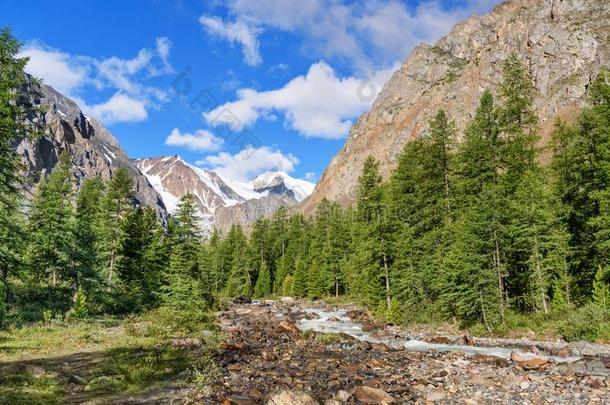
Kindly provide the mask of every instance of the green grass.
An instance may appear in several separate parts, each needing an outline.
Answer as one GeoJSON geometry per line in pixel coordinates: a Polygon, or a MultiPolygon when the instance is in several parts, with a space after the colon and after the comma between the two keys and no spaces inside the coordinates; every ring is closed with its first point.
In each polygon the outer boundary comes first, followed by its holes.
{"type": "Polygon", "coordinates": [[[0,331],[0,403],[63,403],[66,398],[82,401],[102,401],[106,398],[143,393],[173,385],[192,388],[194,392],[205,393],[221,373],[215,362],[220,340],[212,315],[204,313],[179,313],[164,309],[159,309],[149,313],[124,319],[108,318],[84,321],[65,322],[53,321],[0,331]]]}

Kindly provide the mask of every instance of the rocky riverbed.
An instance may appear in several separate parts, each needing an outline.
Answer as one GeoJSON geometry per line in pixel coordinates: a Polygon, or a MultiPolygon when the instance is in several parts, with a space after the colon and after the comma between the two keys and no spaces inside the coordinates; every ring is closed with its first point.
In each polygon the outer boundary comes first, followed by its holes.
{"type": "Polygon", "coordinates": [[[470,404],[527,403],[610,404],[610,359],[607,346],[569,345],[552,342],[503,341],[468,337],[424,336],[420,338],[431,343],[430,347],[409,343],[406,332],[373,322],[364,311],[349,307],[339,308],[321,304],[302,303],[287,299],[283,301],[233,305],[229,310],[217,314],[226,337],[220,360],[224,373],[208,400],[215,403],[246,405],[251,404],[323,404],[458,403],[470,404]],[[304,329],[323,330],[328,323],[348,332],[324,333],[304,329]],[[311,328],[317,324],[323,328],[311,328]]]}

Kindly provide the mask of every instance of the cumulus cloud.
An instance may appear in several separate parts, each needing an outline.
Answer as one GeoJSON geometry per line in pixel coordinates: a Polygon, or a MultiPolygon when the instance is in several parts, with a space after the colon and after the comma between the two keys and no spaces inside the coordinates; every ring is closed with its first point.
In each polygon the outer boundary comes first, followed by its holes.
{"type": "Polygon", "coordinates": [[[110,99],[105,102],[89,106],[85,104],[81,107],[85,112],[98,118],[103,122],[107,124],[120,123],[131,123],[143,121],[147,119],[148,115],[145,104],[141,101],[120,92],[116,92],[110,99]]]}
{"type": "Polygon", "coordinates": [[[80,88],[89,79],[90,69],[90,60],[87,58],[78,60],[78,63],[72,63],[74,58],[68,54],[52,48],[39,44],[29,44],[19,55],[19,57],[30,57],[26,67],[26,71],[35,77],[44,78],[45,82],[64,94],[70,94],[76,89],[80,88]]]}
{"type": "Polygon", "coordinates": [[[274,117],[274,113],[279,112],[284,115],[286,125],[308,137],[317,137],[331,139],[343,138],[352,124],[352,119],[368,109],[372,101],[390,75],[393,69],[384,70],[369,78],[339,77],[327,63],[321,61],[311,66],[306,75],[298,76],[279,89],[264,91],[257,91],[253,89],[241,89],[237,91],[238,99],[220,106],[203,116],[211,126],[228,125],[234,130],[241,130],[245,127],[252,125],[258,120],[274,117]]]}
{"type": "Polygon", "coordinates": [[[106,124],[143,121],[148,117],[148,109],[157,107],[159,103],[166,101],[168,97],[165,91],[147,84],[148,79],[173,72],[169,59],[171,43],[167,37],[156,38],[155,49],[143,48],[132,58],[121,58],[114,56],[107,58],[97,58],[80,55],[72,55],[36,42],[26,45],[19,56],[30,58],[24,70],[39,78],[65,95],[74,99],[86,113],[93,115],[106,124]],[[98,90],[114,90],[113,94],[108,100],[95,104],[89,104],[83,97],[84,90],[89,87],[98,90]]]}
{"type": "Polygon", "coordinates": [[[196,162],[197,165],[210,167],[226,178],[241,181],[246,181],[266,171],[273,170],[283,171],[287,173],[292,172],[299,162],[298,158],[291,154],[284,154],[282,151],[273,149],[267,146],[256,147],[249,146],[234,154],[223,152],[216,155],[207,156],[202,160],[196,162]]]}
{"type": "Polygon", "coordinates": [[[209,33],[218,36],[227,40],[233,44],[238,44],[242,46],[244,60],[248,65],[255,66],[262,62],[262,58],[259,49],[259,41],[257,37],[259,30],[255,27],[251,26],[240,20],[233,22],[224,22],[220,17],[206,16],[201,16],[199,21],[209,33]]]}
{"type": "MultiPolygon", "coordinates": [[[[417,6],[410,6],[397,0],[380,0],[347,2],[334,0],[314,0],[295,2],[289,2],[282,0],[261,0],[254,2],[247,0],[231,0],[226,3],[229,13],[235,20],[234,24],[240,27],[239,32],[248,32],[248,43],[256,45],[257,55],[259,46],[257,35],[267,29],[276,29],[298,34],[302,37],[305,52],[316,52],[318,57],[343,59],[351,63],[360,70],[368,72],[389,66],[404,58],[410,49],[419,42],[433,42],[446,33],[458,21],[472,14],[488,11],[501,0],[468,0],[464,6],[447,8],[439,1],[420,2],[417,6]]],[[[218,30],[224,26],[212,17],[207,16],[208,21],[217,25],[218,30]]],[[[228,34],[224,37],[236,43],[228,34]]],[[[245,54],[247,44],[242,42],[245,54]]]]}
{"type": "Polygon", "coordinates": [[[190,150],[197,151],[214,151],[218,150],[222,147],[223,141],[222,139],[205,130],[198,130],[193,133],[181,133],[178,128],[174,128],[165,141],[165,145],[173,146],[184,147],[190,150]]]}

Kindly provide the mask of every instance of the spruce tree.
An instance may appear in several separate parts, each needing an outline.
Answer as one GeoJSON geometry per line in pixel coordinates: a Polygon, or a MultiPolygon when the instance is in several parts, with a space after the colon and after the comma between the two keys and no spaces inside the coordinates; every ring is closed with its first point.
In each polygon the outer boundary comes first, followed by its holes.
{"type": "Polygon", "coordinates": [[[590,85],[590,105],[582,110],[575,125],[571,126],[561,122],[557,125],[553,140],[554,151],[553,168],[559,179],[559,183],[557,189],[561,199],[567,208],[566,225],[570,232],[570,275],[574,283],[574,294],[579,298],[590,298],[592,283],[595,277],[595,273],[599,266],[607,267],[610,230],[610,205],[608,184],[610,183],[610,88],[608,82],[609,72],[602,72],[590,85]]]}
{"type": "MultiPolygon", "coordinates": [[[[26,238],[23,217],[20,207],[24,180],[21,176],[21,166],[19,158],[12,146],[17,140],[37,134],[39,128],[28,125],[26,119],[29,114],[35,113],[36,109],[19,101],[20,92],[26,81],[24,70],[28,58],[17,58],[22,44],[13,37],[9,28],[5,27],[0,30],[0,274],[4,287],[2,297],[10,298],[9,277],[16,275],[23,261],[23,247],[26,238]]],[[[3,300],[0,305],[5,305],[3,300]]]]}
{"type": "Polygon", "coordinates": [[[295,259],[295,268],[293,278],[292,289],[294,297],[301,298],[307,296],[308,293],[307,288],[308,276],[306,264],[300,256],[295,259]]]}
{"type": "Polygon", "coordinates": [[[260,266],[256,283],[254,289],[254,297],[261,298],[267,296],[271,293],[271,278],[269,270],[265,260],[263,260],[260,266]]]}
{"type": "Polygon", "coordinates": [[[119,168],[113,173],[112,178],[108,184],[105,195],[102,201],[102,207],[98,223],[98,231],[99,237],[97,243],[97,247],[100,257],[102,269],[106,275],[109,284],[112,284],[117,260],[118,251],[122,237],[122,221],[132,207],[133,189],[133,182],[128,172],[125,168],[119,168]]]}
{"type": "Polygon", "coordinates": [[[52,286],[57,286],[62,281],[76,284],[75,264],[72,234],[74,215],[73,199],[74,187],[74,177],[72,173],[70,156],[65,152],[60,155],[58,163],[50,175],[43,179],[35,192],[29,217],[28,230],[29,237],[28,254],[28,263],[40,281],[47,279],[52,286]]]}
{"type": "Polygon", "coordinates": [[[164,305],[176,309],[201,309],[208,304],[209,298],[206,294],[206,288],[200,283],[202,282],[199,264],[200,244],[200,234],[193,195],[188,193],[180,198],[175,218],[176,224],[174,232],[174,238],[170,260],[166,286],[164,286],[162,294],[164,305]]]}
{"type": "Polygon", "coordinates": [[[153,292],[149,285],[150,270],[146,254],[153,242],[157,228],[157,220],[155,211],[151,208],[142,209],[138,207],[127,214],[122,224],[123,229],[117,257],[116,271],[121,287],[122,294],[127,306],[126,310],[133,311],[142,309],[145,303],[150,301],[153,292]]]}
{"type": "Polygon", "coordinates": [[[522,263],[515,263],[521,270],[518,274],[523,276],[523,280],[513,280],[513,285],[521,284],[522,296],[526,299],[525,305],[530,306],[547,314],[549,310],[549,299],[553,278],[562,274],[567,270],[568,236],[558,215],[560,203],[556,200],[547,181],[549,174],[540,169],[532,169],[524,174],[513,196],[510,207],[513,214],[509,227],[511,238],[513,242],[513,252],[519,253],[514,256],[523,258],[522,263]]]}
{"type": "Polygon", "coordinates": [[[85,179],[82,184],[76,200],[75,218],[72,231],[73,235],[77,283],[84,289],[84,293],[92,293],[99,283],[99,276],[98,272],[99,262],[98,252],[96,248],[99,236],[97,232],[96,224],[100,214],[101,206],[101,201],[103,196],[105,185],[100,177],[91,178],[85,179]]]}
{"type": "Polygon", "coordinates": [[[240,225],[233,225],[229,233],[233,249],[231,253],[229,265],[229,274],[227,282],[226,291],[229,296],[237,296],[241,295],[248,296],[252,296],[252,277],[247,257],[247,239],[240,225]]]}

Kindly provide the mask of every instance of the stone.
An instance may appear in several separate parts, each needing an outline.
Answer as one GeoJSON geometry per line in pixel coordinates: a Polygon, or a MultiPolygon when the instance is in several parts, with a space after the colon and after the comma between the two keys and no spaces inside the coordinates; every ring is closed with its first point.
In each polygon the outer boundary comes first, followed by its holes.
{"type": "Polygon", "coordinates": [[[431,402],[435,402],[443,400],[446,396],[446,392],[443,389],[439,388],[435,388],[428,391],[425,396],[425,400],[431,402]]]}
{"type": "Polygon", "coordinates": [[[452,343],[452,340],[449,338],[445,336],[440,336],[436,335],[438,336],[434,336],[430,337],[427,341],[430,343],[439,344],[448,344],[452,343]]]}
{"type": "Polygon", "coordinates": [[[479,363],[495,365],[499,367],[509,367],[510,365],[509,361],[503,358],[497,356],[480,354],[475,354],[475,355],[468,357],[475,362],[479,363]]]}
{"type": "Polygon", "coordinates": [[[291,305],[295,304],[296,301],[295,300],[293,297],[285,296],[280,298],[280,302],[284,304],[291,305]]]}
{"type": "Polygon", "coordinates": [[[475,342],[473,338],[468,335],[462,335],[453,341],[452,343],[457,345],[470,346],[474,346],[475,342]]]}
{"type": "Polygon", "coordinates": [[[351,394],[347,391],[343,390],[339,390],[335,395],[335,398],[340,401],[343,402],[344,402],[348,401],[351,396],[351,394]]]}
{"type": "Polygon", "coordinates": [[[535,370],[540,368],[544,366],[550,362],[546,359],[538,358],[527,358],[515,352],[511,352],[511,360],[518,364],[522,368],[525,370],[535,370]]]}
{"type": "Polygon", "coordinates": [[[296,326],[295,322],[293,321],[281,321],[279,324],[279,329],[290,334],[295,335],[300,335],[300,331],[296,326]]]}
{"type": "Polygon", "coordinates": [[[319,405],[319,402],[305,392],[300,390],[279,390],[269,395],[265,404],[270,405],[319,405]]]}
{"type": "Polygon", "coordinates": [[[363,385],[356,387],[353,391],[353,397],[358,401],[365,404],[391,404],[395,402],[395,399],[389,394],[385,391],[381,389],[363,385]]]}

